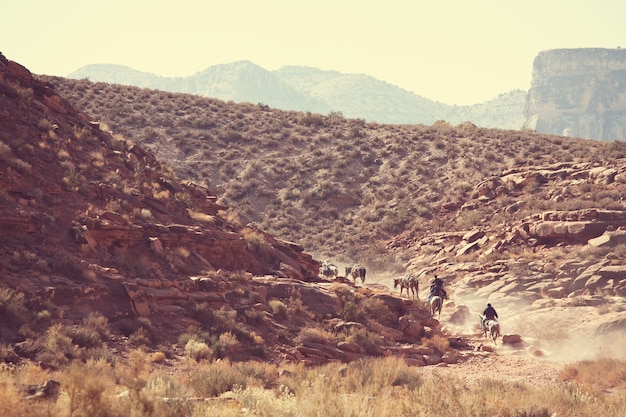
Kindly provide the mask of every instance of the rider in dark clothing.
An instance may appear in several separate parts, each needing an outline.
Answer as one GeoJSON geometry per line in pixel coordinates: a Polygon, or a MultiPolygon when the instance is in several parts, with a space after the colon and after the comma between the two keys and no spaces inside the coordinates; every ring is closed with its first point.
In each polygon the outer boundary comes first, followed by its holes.
{"type": "Polygon", "coordinates": [[[497,320],[498,318],[498,314],[495,309],[490,303],[488,303],[486,308],[483,312],[483,327],[484,327],[487,321],[490,320],[497,320]]]}
{"type": "Polygon", "coordinates": [[[432,297],[437,296],[439,296],[445,299],[447,298],[447,294],[444,288],[443,287],[443,281],[435,275],[430,287],[429,298],[428,296],[429,301],[432,297]]]}

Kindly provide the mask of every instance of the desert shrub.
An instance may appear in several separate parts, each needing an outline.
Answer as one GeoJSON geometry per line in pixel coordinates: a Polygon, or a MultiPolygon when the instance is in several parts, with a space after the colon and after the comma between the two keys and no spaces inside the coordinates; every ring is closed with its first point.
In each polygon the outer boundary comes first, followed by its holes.
{"type": "Polygon", "coordinates": [[[186,345],[188,341],[194,339],[198,341],[202,341],[206,342],[210,341],[210,333],[194,327],[190,327],[184,332],[179,335],[178,340],[178,345],[182,347],[186,345]]]}
{"type": "Polygon", "coordinates": [[[365,323],[367,320],[367,316],[360,302],[362,297],[353,297],[346,302],[338,313],[339,317],[346,321],[349,321],[365,323]]]}
{"type": "Polygon", "coordinates": [[[150,345],[154,339],[154,330],[149,318],[143,317],[134,317],[132,318],[124,318],[114,323],[114,327],[123,335],[129,337],[129,341],[135,345],[150,345]]]}
{"type": "Polygon", "coordinates": [[[43,417],[48,415],[48,405],[40,402],[33,403],[33,402],[23,400],[23,394],[18,386],[9,380],[8,381],[3,378],[0,381],[0,412],[2,416],[21,417],[43,417]]]}
{"type": "Polygon", "coordinates": [[[234,366],[244,375],[249,378],[252,378],[261,382],[266,386],[271,386],[277,382],[279,373],[275,364],[268,363],[261,361],[252,360],[248,361],[235,363],[234,366]]]}
{"type": "Polygon", "coordinates": [[[417,369],[409,367],[405,364],[403,358],[391,357],[385,358],[366,358],[360,359],[349,364],[344,383],[349,391],[368,393],[374,395],[378,391],[384,390],[388,387],[403,387],[406,389],[413,390],[419,388],[422,383],[422,378],[417,369]]]}
{"type": "Polygon", "coordinates": [[[9,287],[0,287],[0,323],[1,323],[13,329],[17,329],[27,322],[30,316],[30,312],[24,294],[9,287]]]}
{"type": "Polygon", "coordinates": [[[236,143],[240,142],[244,139],[243,138],[242,134],[234,130],[229,129],[225,131],[220,133],[218,138],[227,143],[236,143]]]}
{"type": "Polygon", "coordinates": [[[89,328],[82,326],[78,326],[80,327],[75,327],[68,331],[68,335],[71,339],[73,343],[81,347],[94,347],[98,345],[101,341],[100,335],[95,331],[89,328]]]}
{"type": "Polygon", "coordinates": [[[148,220],[152,218],[153,216],[151,210],[146,208],[134,208],[133,213],[134,217],[138,219],[148,220]]]}
{"type": "MultiPolygon", "coordinates": [[[[213,310],[206,304],[198,304],[194,310],[193,316],[204,325],[202,326],[207,332],[203,339],[211,345],[212,349],[216,351],[218,355],[225,356],[228,351],[225,346],[233,340],[224,336],[221,344],[219,335],[228,334],[235,340],[246,345],[252,345],[255,350],[257,348],[254,335],[243,327],[237,322],[237,312],[234,310],[219,309],[221,310],[213,310]]],[[[262,352],[254,350],[259,354],[262,352]]]]}
{"type": "Polygon", "coordinates": [[[74,362],[62,373],[60,381],[64,394],[67,398],[67,415],[72,416],[119,417],[132,415],[137,416],[168,416],[168,407],[166,403],[155,398],[148,390],[144,390],[145,380],[137,374],[137,370],[132,363],[127,367],[118,367],[114,369],[109,363],[102,361],[87,361],[86,363],[74,362]],[[130,380],[129,375],[133,375],[132,384],[126,385],[127,389],[118,395],[118,383],[125,384],[130,380]]]}
{"type": "Polygon", "coordinates": [[[206,223],[211,224],[215,224],[217,220],[214,216],[200,212],[195,211],[191,210],[188,210],[188,213],[192,219],[206,223]]]}
{"type": "Polygon", "coordinates": [[[589,245],[584,247],[579,251],[579,255],[582,259],[589,260],[595,260],[603,257],[610,253],[612,249],[607,247],[596,247],[589,245]]]}
{"type": "Polygon", "coordinates": [[[0,346],[0,363],[11,363],[18,364],[21,360],[19,356],[15,352],[12,346],[2,343],[0,346]]]}
{"type": "Polygon", "coordinates": [[[63,366],[68,364],[72,358],[76,358],[78,354],[78,348],[73,342],[71,336],[68,336],[68,330],[64,325],[57,323],[49,328],[44,336],[36,341],[33,346],[35,349],[36,359],[56,366],[63,366]]]}
{"type": "Polygon", "coordinates": [[[0,161],[6,162],[10,162],[13,158],[13,154],[10,146],[2,142],[0,142],[0,161]]]}
{"type": "Polygon", "coordinates": [[[243,312],[246,322],[246,323],[253,324],[259,324],[264,322],[266,316],[265,315],[265,311],[254,309],[250,309],[243,312]]]}
{"type": "Polygon", "coordinates": [[[324,126],[325,122],[325,117],[319,114],[315,114],[310,112],[307,112],[302,115],[301,116],[298,121],[301,125],[310,126],[324,126]]]}
{"type": "MultiPolygon", "coordinates": [[[[146,381],[145,390],[156,396],[170,398],[188,398],[193,396],[193,392],[184,383],[184,382],[174,376],[164,373],[157,372],[155,373],[151,373],[146,381]]],[[[189,415],[180,412],[176,413],[178,410],[170,408],[171,415],[189,415]]],[[[176,405],[171,403],[170,402],[170,406],[176,405]]]]}
{"type": "Polygon", "coordinates": [[[209,328],[212,334],[219,334],[231,331],[235,331],[238,326],[236,319],[237,312],[233,310],[227,310],[222,308],[213,312],[213,318],[211,324],[209,328]]]}
{"type": "Polygon", "coordinates": [[[559,374],[559,379],[569,382],[573,381],[591,389],[597,390],[617,388],[622,388],[626,387],[626,362],[621,360],[608,358],[594,361],[587,360],[578,362],[564,367],[559,374]]]}
{"type": "Polygon", "coordinates": [[[93,347],[97,346],[110,337],[110,331],[108,319],[98,312],[93,312],[88,315],[79,326],[68,328],[68,334],[74,343],[82,347],[93,347]]]}
{"type": "Polygon", "coordinates": [[[189,384],[195,394],[199,396],[214,397],[231,390],[235,387],[245,388],[250,385],[255,386],[263,386],[262,381],[255,378],[242,372],[241,368],[234,366],[227,360],[224,360],[215,362],[202,364],[193,371],[189,376],[189,384]]]}
{"type": "Polygon", "coordinates": [[[271,252],[271,248],[267,242],[266,243],[265,237],[262,233],[250,228],[246,228],[242,230],[242,237],[249,251],[257,255],[262,260],[267,262],[271,261],[272,257],[271,252]]]}
{"type": "Polygon", "coordinates": [[[104,361],[112,365],[116,364],[118,358],[114,351],[106,347],[102,347],[98,347],[82,349],[79,352],[79,358],[84,362],[88,360],[100,361],[104,361]]]}
{"type": "Polygon", "coordinates": [[[288,315],[293,317],[295,315],[299,317],[314,319],[314,314],[308,310],[301,297],[299,289],[292,287],[288,291],[288,296],[287,305],[288,315]]]}
{"type": "Polygon", "coordinates": [[[68,278],[76,280],[80,280],[84,278],[84,271],[78,259],[69,255],[62,255],[54,258],[51,266],[53,271],[59,274],[63,275],[68,278]]]}
{"type": "Polygon", "coordinates": [[[31,251],[22,248],[13,252],[11,259],[11,263],[17,266],[28,267],[34,265],[39,258],[38,255],[31,251]]]}
{"type": "Polygon", "coordinates": [[[626,256],[626,244],[617,244],[613,249],[613,253],[620,259],[626,256]]]}
{"type": "Polygon", "coordinates": [[[141,325],[137,317],[130,317],[128,318],[124,318],[119,320],[114,323],[114,327],[117,331],[123,335],[128,337],[138,329],[141,325]]]}
{"type": "Polygon", "coordinates": [[[529,337],[533,337],[538,343],[545,342],[560,341],[568,339],[569,335],[565,329],[551,328],[544,325],[544,323],[526,320],[526,321],[517,321],[514,326],[516,330],[516,333],[529,335],[529,337]]]}
{"type": "Polygon", "coordinates": [[[32,171],[32,165],[29,163],[18,158],[15,158],[11,160],[11,166],[12,166],[19,172],[23,175],[29,175],[32,171]]]}
{"type": "Polygon", "coordinates": [[[191,252],[187,248],[178,246],[180,247],[176,247],[173,249],[173,253],[181,258],[186,259],[189,257],[191,252]]]}
{"type": "Polygon", "coordinates": [[[203,324],[208,324],[212,322],[213,318],[213,309],[205,302],[200,302],[202,303],[197,303],[192,306],[191,313],[192,317],[203,324]]]}
{"type": "Polygon", "coordinates": [[[238,347],[240,343],[236,336],[231,332],[225,332],[220,334],[216,341],[212,345],[211,347],[215,354],[218,358],[224,358],[228,356],[229,352],[238,347]]]}
{"type": "Polygon", "coordinates": [[[511,417],[550,417],[554,415],[547,408],[543,407],[536,407],[534,406],[527,409],[519,410],[517,409],[512,412],[511,417]]]}
{"type": "Polygon", "coordinates": [[[395,324],[396,319],[387,305],[384,301],[379,298],[368,297],[364,297],[361,303],[361,305],[367,317],[370,319],[377,321],[382,324],[391,325],[395,324]]]}
{"type": "Polygon", "coordinates": [[[422,339],[422,344],[432,347],[441,353],[446,352],[449,348],[449,341],[447,337],[435,333],[432,337],[422,339]]]}
{"type": "Polygon", "coordinates": [[[481,210],[467,210],[459,213],[459,214],[456,218],[456,222],[457,226],[461,229],[470,229],[479,225],[483,223],[483,219],[485,219],[485,213],[481,210]]]}
{"type": "Polygon", "coordinates": [[[381,336],[373,332],[369,332],[365,329],[362,328],[358,329],[352,329],[344,341],[354,343],[364,348],[366,353],[373,355],[379,355],[381,351],[380,348],[383,342],[383,340],[381,336]]]}
{"type": "Polygon", "coordinates": [[[320,328],[316,327],[303,327],[299,332],[295,340],[299,343],[313,342],[328,345],[332,345],[336,343],[337,337],[332,333],[320,328]]]}
{"type": "Polygon", "coordinates": [[[147,328],[143,327],[139,327],[136,331],[129,336],[129,342],[134,346],[150,346],[153,342],[153,334],[147,328]]]}
{"type": "Polygon", "coordinates": [[[464,194],[468,192],[472,189],[472,187],[471,183],[466,180],[457,180],[452,186],[453,190],[462,193],[460,194],[464,194]]]}
{"type": "Polygon", "coordinates": [[[204,342],[193,339],[190,339],[186,344],[184,348],[185,352],[188,357],[196,361],[200,361],[206,359],[211,359],[214,355],[215,351],[204,342]]]}
{"type": "Polygon", "coordinates": [[[268,302],[268,306],[273,315],[278,316],[276,317],[287,318],[288,316],[288,311],[287,307],[283,301],[277,299],[273,299],[268,302]]]}

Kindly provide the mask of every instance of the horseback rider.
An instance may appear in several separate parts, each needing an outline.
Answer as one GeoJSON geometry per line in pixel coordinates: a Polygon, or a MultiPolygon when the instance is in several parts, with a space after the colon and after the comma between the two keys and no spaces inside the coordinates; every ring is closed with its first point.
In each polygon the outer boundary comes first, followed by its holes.
{"type": "Polygon", "coordinates": [[[439,296],[443,299],[447,299],[447,293],[443,287],[443,281],[435,275],[430,287],[430,290],[428,300],[430,301],[431,298],[435,296],[439,296]]]}
{"type": "Polygon", "coordinates": [[[493,306],[489,303],[488,302],[487,306],[483,312],[483,317],[482,324],[484,329],[487,322],[487,321],[492,320],[496,320],[496,322],[498,318],[498,314],[493,306]]]}

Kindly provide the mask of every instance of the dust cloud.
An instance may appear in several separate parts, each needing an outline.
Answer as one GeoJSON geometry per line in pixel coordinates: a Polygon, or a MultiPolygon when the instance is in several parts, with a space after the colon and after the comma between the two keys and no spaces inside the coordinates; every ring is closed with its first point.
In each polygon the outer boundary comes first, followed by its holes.
{"type": "MultiPolygon", "coordinates": [[[[607,312],[595,306],[569,306],[566,300],[556,300],[552,302],[536,303],[509,296],[490,297],[486,299],[471,296],[467,291],[461,291],[462,295],[458,298],[452,292],[449,303],[444,308],[449,307],[449,330],[471,335],[480,333],[478,316],[489,302],[498,311],[502,335],[520,335],[522,342],[514,345],[498,345],[498,353],[525,353],[546,358],[555,362],[568,363],[586,360],[611,359],[626,359],[626,308],[615,307],[607,312]],[[461,321],[462,316],[467,319],[461,321]]],[[[613,300],[623,304],[623,299],[613,300]]],[[[442,326],[446,324],[442,316],[442,326]]]]}
{"type": "MultiPolygon", "coordinates": [[[[538,303],[519,296],[493,293],[486,297],[477,296],[475,290],[447,282],[446,287],[450,296],[443,306],[440,323],[442,330],[451,336],[466,337],[481,341],[482,335],[479,316],[489,303],[498,311],[502,335],[519,335],[522,342],[511,345],[503,345],[500,339],[496,351],[501,354],[528,355],[560,363],[570,363],[587,360],[612,359],[626,360],[626,300],[619,297],[608,301],[612,306],[604,311],[596,306],[573,306],[570,300],[542,300],[538,303]]],[[[384,285],[390,292],[399,291],[393,288],[393,279],[409,273],[399,264],[392,264],[374,269],[363,263],[368,269],[366,286],[384,285]]],[[[427,300],[432,274],[428,270],[419,272],[419,300],[427,300]]],[[[344,276],[345,268],[360,262],[343,259],[334,262],[331,258],[329,261],[338,267],[340,276],[344,276]]]]}

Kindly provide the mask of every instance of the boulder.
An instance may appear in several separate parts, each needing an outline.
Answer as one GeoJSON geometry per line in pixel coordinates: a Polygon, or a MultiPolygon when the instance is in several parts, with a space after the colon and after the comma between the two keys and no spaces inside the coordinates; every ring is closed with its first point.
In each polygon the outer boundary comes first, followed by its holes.
{"type": "Polygon", "coordinates": [[[521,335],[517,334],[513,334],[509,335],[503,335],[502,338],[502,343],[505,344],[514,344],[518,343],[522,341],[521,335]]]}
{"type": "Polygon", "coordinates": [[[424,333],[424,329],[420,322],[415,320],[409,319],[408,317],[404,316],[399,318],[398,322],[399,328],[409,339],[417,341],[420,340],[424,333]]]}

